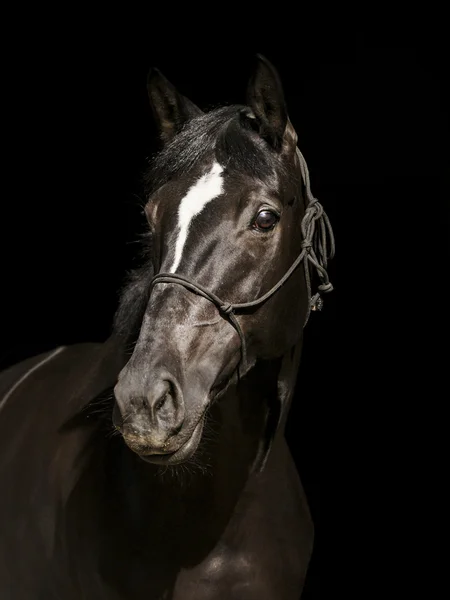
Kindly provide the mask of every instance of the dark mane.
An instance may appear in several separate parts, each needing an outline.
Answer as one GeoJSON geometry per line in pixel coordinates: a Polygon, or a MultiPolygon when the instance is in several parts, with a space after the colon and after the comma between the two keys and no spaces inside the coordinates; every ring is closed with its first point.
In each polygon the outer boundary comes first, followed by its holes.
{"type": "MultiPolygon", "coordinates": [[[[143,180],[146,198],[171,179],[188,174],[193,167],[208,157],[213,157],[231,173],[245,173],[262,182],[275,171],[284,172],[285,168],[278,154],[270,150],[268,146],[255,131],[256,122],[248,107],[240,105],[233,105],[218,108],[194,118],[185,125],[178,135],[151,159],[148,170],[144,173],[143,180]]],[[[146,234],[143,238],[143,248],[144,264],[128,274],[122,290],[118,308],[114,320],[114,331],[125,338],[132,344],[138,332],[148,301],[149,284],[154,274],[151,259],[151,238],[146,234]]]]}
{"type": "MultiPolygon", "coordinates": [[[[113,327],[113,332],[122,338],[130,347],[130,351],[134,347],[142,320],[148,303],[150,282],[153,276],[153,264],[150,257],[145,261],[143,265],[129,272],[126,277],[120,293],[120,297],[118,307],[114,316],[113,327]]],[[[149,250],[146,248],[147,252],[150,254],[149,250]]]]}
{"type": "Polygon", "coordinates": [[[275,168],[282,169],[282,163],[274,152],[270,151],[266,144],[254,130],[255,120],[246,106],[233,105],[215,109],[193,119],[186,124],[177,136],[153,158],[144,177],[145,189],[147,196],[173,178],[187,174],[197,164],[208,156],[213,156],[225,167],[233,172],[246,173],[262,180],[275,168]]]}

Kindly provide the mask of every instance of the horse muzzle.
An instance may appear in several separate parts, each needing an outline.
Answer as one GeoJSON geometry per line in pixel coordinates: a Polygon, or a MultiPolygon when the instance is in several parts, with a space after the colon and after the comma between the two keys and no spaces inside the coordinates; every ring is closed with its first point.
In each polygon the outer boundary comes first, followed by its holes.
{"type": "Polygon", "coordinates": [[[114,426],[120,431],[127,446],[146,461],[158,464],[177,464],[190,458],[197,449],[202,435],[205,410],[208,403],[197,401],[195,408],[187,419],[184,397],[182,390],[176,379],[167,373],[161,373],[158,378],[154,376],[145,384],[146,393],[138,393],[133,389],[132,378],[126,376],[119,379],[114,391],[116,399],[113,415],[114,426]]]}

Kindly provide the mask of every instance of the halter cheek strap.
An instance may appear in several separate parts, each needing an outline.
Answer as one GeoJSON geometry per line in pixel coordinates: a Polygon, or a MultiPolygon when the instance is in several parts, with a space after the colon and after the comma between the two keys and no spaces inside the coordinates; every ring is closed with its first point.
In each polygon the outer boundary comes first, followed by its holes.
{"type": "Polygon", "coordinates": [[[245,373],[247,362],[247,352],[244,334],[235,313],[241,310],[253,308],[262,304],[279,290],[303,261],[309,301],[308,310],[304,325],[306,325],[311,311],[321,310],[323,305],[322,294],[332,291],[333,287],[329,280],[326,268],[328,259],[333,259],[335,251],[335,242],[332,228],[329,219],[318,200],[312,195],[308,168],[305,159],[297,147],[297,155],[299,160],[302,177],[305,185],[307,205],[301,225],[302,236],[301,253],[281,279],[267,292],[255,300],[244,303],[233,303],[225,302],[216,295],[198,284],[179,274],[163,273],[158,274],[151,280],[150,292],[156,284],[169,283],[178,284],[212,302],[218,309],[221,315],[229,321],[236,330],[240,338],[241,348],[241,361],[240,370],[245,373]],[[318,287],[318,292],[311,296],[311,279],[310,266],[315,267],[321,283],[318,287]]]}

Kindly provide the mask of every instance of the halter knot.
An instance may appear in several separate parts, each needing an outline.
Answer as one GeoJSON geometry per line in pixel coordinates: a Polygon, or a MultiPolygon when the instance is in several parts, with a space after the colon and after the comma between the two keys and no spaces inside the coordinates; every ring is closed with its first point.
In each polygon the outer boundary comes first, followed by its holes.
{"type": "Polygon", "coordinates": [[[309,205],[310,210],[311,208],[311,213],[313,214],[313,218],[317,220],[321,218],[323,214],[323,208],[322,206],[316,198],[313,198],[313,202],[309,205]]]}
{"type": "Polygon", "coordinates": [[[225,314],[228,315],[232,313],[233,311],[233,305],[228,303],[229,304],[224,304],[220,306],[220,311],[225,314]]]}
{"type": "Polygon", "coordinates": [[[318,286],[318,290],[319,290],[324,293],[330,292],[333,290],[333,286],[329,281],[328,283],[322,284],[318,286]]]}
{"type": "Polygon", "coordinates": [[[301,244],[301,248],[308,248],[312,247],[312,241],[308,239],[304,239],[301,244]]]}

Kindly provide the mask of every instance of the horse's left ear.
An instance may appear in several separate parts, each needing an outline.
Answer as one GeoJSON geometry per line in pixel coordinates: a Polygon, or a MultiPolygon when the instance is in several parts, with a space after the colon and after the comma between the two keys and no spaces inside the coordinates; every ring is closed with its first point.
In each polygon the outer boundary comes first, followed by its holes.
{"type": "Polygon", "coordinates": [[[152,68],[149,73],[147,79],[147,87],[150,103],[159,133],[163,142],[167,143],[178,133],[186,122],[195,117],[203,114],[203,111],[187,98],[178,92],[176,89],[158,69],[152,68]]]}
{"type": "Polygon", "coordinates": [[[260,135],[277,151],[289,154],[295,150],[297,142],[297,135],[288,117],[283,88],[279,74],[273,65],[262,55],[258,54],[256,68],[249,82],[247,90],[247,102],[256,118],[260,135]]]}

